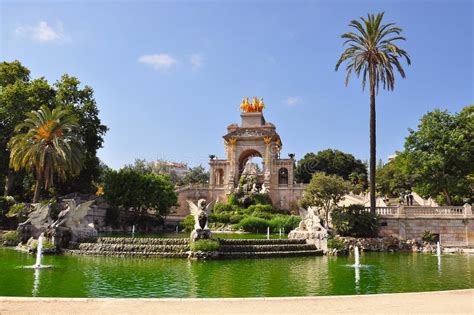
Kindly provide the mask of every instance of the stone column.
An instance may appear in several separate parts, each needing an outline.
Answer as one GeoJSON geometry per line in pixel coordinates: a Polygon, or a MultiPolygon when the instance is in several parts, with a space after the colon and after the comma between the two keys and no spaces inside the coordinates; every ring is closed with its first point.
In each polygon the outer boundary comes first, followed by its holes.
{"type": "Polygon", "coordinates": [[[267,187],[270,187],[270,183],[271,167],[270,146],[271,146],[272,138],[271,136],[264,136],[263,140],[265,144],[265,163],[264,178],[264,182],[267,187]]]}
{"type": "Polygon", "coordinates": [[[464,206],[464,217],[466,217],[472,215],[472,206],[470,204],[466,203],[464,206]]]}

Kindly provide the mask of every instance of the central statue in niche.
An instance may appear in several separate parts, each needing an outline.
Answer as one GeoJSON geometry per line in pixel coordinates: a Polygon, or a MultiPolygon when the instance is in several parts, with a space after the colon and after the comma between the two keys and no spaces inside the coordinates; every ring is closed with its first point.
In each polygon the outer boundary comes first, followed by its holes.
{"type": "MultiPolygon", "coordinates": [[[[242,100],[240,105],[241,113],[241,124],[230,124],[227,128],[227,133],[223,136],[226,159],[220,159],[212,155],[210,161],[210,179],[206,199],[210,200],[225,201],[228,195],[236,191],[242,183],[242,177],[246,177],[251,169],[251,162],[256,159],[261,159],[261,167],[255,175],[256,180],[249,189],[262,192],[268,194],[275,208],[285,210],[296,210],[296,201],[302,194],[303,188],[294,184],[294,155],[290,155],[289,159],[280,157],[283,146],[282,141],[276,130],[275,125],[265,120],[263,111],[266,107],[262,98],[253,97],[252,101],[247,97],[242,100]]],[[[200,197],[205,197],[201,193],[200,197]]]]}

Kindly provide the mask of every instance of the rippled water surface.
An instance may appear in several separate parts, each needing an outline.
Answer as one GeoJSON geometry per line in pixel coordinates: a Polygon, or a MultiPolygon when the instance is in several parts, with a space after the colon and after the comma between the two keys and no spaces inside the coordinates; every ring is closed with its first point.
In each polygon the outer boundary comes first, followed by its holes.
{"type": "Polygon", "coordinates": [[[353,262],[353,257],[317,257],[227,260],[221,261],[191,262],[185,259],[149,259],[61,256],[45,256],[42,263],[55,266],[50,269],[39,270],[25,269],[21,266],[33,265],[35,260],[34,256],[0,247],[0,296],[44,296],[67,297],[253,297],[302,296],[385,293],[474,288],[474,256],[464,255],[443,255],[439,264],[436,256],[429,254],[395,253],[362,253],[361,258],[362,267],[358,269],[350,266],[353,262]]]}

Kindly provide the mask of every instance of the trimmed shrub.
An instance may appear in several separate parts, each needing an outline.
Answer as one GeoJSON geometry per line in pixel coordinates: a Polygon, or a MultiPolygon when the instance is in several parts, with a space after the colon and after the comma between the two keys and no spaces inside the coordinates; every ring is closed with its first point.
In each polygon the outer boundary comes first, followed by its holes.
{"type": "Polygon", "coordinates": [[[229,223],[230,221],[231,213],[223,212],[224,213],[215,214],[215,220],[216,222],[225,223],[229,223]]]}
{"type": "Polygon", "coordinates": [[[236,214],[232,215],[229,219],[229,223],[234,224],[236,224],[240,222],[244,217],[244,216],[239,214],[236,214]]]}
{"type": "Polygon", "coordinates": [[[234,206],[239,206],[239,204],[238,199],[234,193],[232,193],[227,196],[227,204],[234,206]]]}
{"type": "Polygon", "coordinates": [[[273,204],[271,202],[270,196],[269,198],[268,194],[262,194],[258,193],[253,196],[253,200],[254,204],[259,205],[257,204],[264,205],[269,205],[273,204]]]}
{"type": "Polygon", "coordinates": [[[195,225],[194,218],[192,215],[189,215],[185,217],[179,224],[182,230],[186,231],[187,232],[191,232],[194,228],[194,223],[195,225]]]}
{"type": "Polygon", "coordinates": [[[284,227],[285,232],[287,232],[287,233],[294,229],[298,226],[302,219],[300,216],[291,215],[287,217],[284,227]]]}
{"type": "Polygon", "coordinates": [[[252,205],[250,206],[246,209],[246,213],[262,212],[269,213],[273,213],[275,212],[272,206],[271,205],[267,205],[260,204],[256,205],[252,205]]]}
{"type": "Polygon", "coordinates": [[[288,217],[287,219],[285,216],[274,216],[269,222],[271,228],[273,232],[278,232],[280,228],[284,230],[287,222],[288,217]]]}
{"type": "Polygon", "coordinates": [[[250,232],[264,232],[267,228],[270,225],[268,221],[264,219],[256,217],[250,217],[252,216],[242,219],[238,225],[241,228],[245,231],[250,232]]]}
{"type": "Polygon", "coordinates": [[[259,211],[258,210],[253,212],[250,215],[254,217],[262,218],[263,219],[268,220],[272,219],[275,215],[271,214],[271,213],[259,211]]]}
{"type": "Polygon", "coordinates": [[[214,206],[213,211],[214,213],[218,214],[223,212],[234,213],[238,212],[240,209],[238,206],[228,203],[217,202],[214,206]]]}
{"type": "Polygon", "coordinates": [[[333,227],[336,233],[342,236],[363,237],[373,237],[377,236],[379,225],[379,221],[377,215],[373,216],[370,212],[365,209],[366,206],[354,204],[347,207],[340,208],[333,210],[331,215],[333,227]]]}
{"type": "Polygon", "coordinates": [[[206,239],[202,240],[198,240],[194,242],[191,243],[190,246],[191,251],[195,252],[200,251],[207,252],[218,251],[219,249],[219,242],[215,240],[211,240],[206,239]]]}

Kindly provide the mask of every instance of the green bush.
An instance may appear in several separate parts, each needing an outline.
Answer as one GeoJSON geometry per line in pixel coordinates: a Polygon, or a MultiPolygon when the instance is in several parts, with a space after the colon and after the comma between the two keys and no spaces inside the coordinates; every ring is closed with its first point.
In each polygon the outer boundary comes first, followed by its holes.
{"type": "Polygon", "coordinates": [[[345,250],[345,245],[343,240],[337,237],[332,237],[328,239],[327,244],[328,248],[333,249],[340,250],[338,251],[345,250]]]}
{"type": "Polygon", "coordinates": [[[424,242],[431,243],[435,243],[437,240],[437,236],[430,231],[426,230],[428,231],[424,231],[422,235],[422,241],[424,242]]]}
{"type": "Polygon", "coordinates": [[[252,217],[250,216],[243,219],[242,219],[238,225],[240,229],[241,227],[244,231],[251,232],[262,232],[266,231],[267,227],[270,225],[268,221],[264,219],[256,217],[252,217]]]}
{"type": "Polygon", "coordinates": [[[258,210],[253,212],[249,215],[251,216],[268,220],[269,220],[276,216],[275,215],[271,213],[259,211],[258,210]]]}
{"type": "Polygon", "coordinates": [[[354,204],[347,207],[340,208],[333,210],[331,215],[333,227],[336,233],[342,236],[363,237],[373,237],[377,236],[379,225],[379,221],[376,215],[374,216],[361,205],[354,204]]]}
{"type": "Polygon", "coordinates": [[[244,216],[239,214],[236,214],[232,215],[229,219],[229,223],[234,224],[236,224],[240,222],[244,217],[244,216]]]}
{"type": "Polygon", "coordinates": [[[259,204],[262,205],[269,205],[273,204],[271,202],[270,196],[269,198],[268,194],[262,194],[258,193],[254,195],[253,196],[253,203],[257,205],[259,204]]]}
{"type": "Polygon", "coordinates": [[[11,206],[8,213],[5,215],[10,218],[16,217],[19,218],[23,218],[27,216],[29,211],[25,203],[18,203],[11,206]]]}
{"type": "MultiPolygon", "coordinates": [[[[55,247],[53,243],[48,239],[43,239],[43,250],[45,250],[54,249],[55,247]]],[[[37,250],[38,244],[38,240],[34,240],[32,243],[31,248],[35,251],[37,250]]]]}
{"type": "Polygon", "coordinates": [[[256,212],[269,213],[275,213],[275,212],[272,206],[270,205],[256,204],[258,205],[251,205],[244,211],[249,214],[256,212]]]}
{"type": "Polygon", "coordinates": [[[215,240],[211,240],[205,239],[207,240],[198,240],[190,244],[190,248],[192,252],[202,251],[206,252],[217,251],[219,250],[219,242],[215,240]]]}
{"type": "Polygon", "coordinates": [[[226,203],[218,202],[214,205],[213,212],[217,214],[218,213],[226,212],[231,213],[235,213],[239,211],[241,209],[237,206],[229,203],[226,203]]]}
{"type": "Polygon", "coordinates": [[[195,225],[194,218],[192,215],[188,215],[179,223],[181,230],[183,230],[187,232],[191,232],[194,228],[194,223],[195,225]]]}
{"type": "Polygon", "coordinates": [[[285,228],[288,218],[284,216],[274,216],[274,217],[270,219],[269,224],[273,232],[278,232],[280,229],[285,230],[285,228]]]}
{"type": "Polygon", "coordinates": [[[214,214],[215,223],[216,222],[225,223],[229,223],[230,221],[231,213],[223,212],[224,213],[214,214]]]}
{"type": "Polygon", "coordinates": [[[234,193],[232,193],[227,196],[227,204],[234,206],[239,206],[239,204],[238,199],[234,193]]]}
{"type": "Polygon", "coordinates": [[[289,232],[297,227],[299,227],[298,226],[302,219],[300,216],[290,215],[291,216],[287,216],[287,217],[284,227],[285,232],[289,232]]]}
{"type": "Polygon", "coordinates": [[[9,231],[2,235],[3,242],[7,245],[13,246],[18,244],[20,241],[20,237],[18,232],[16,231],[9,231]]]}

